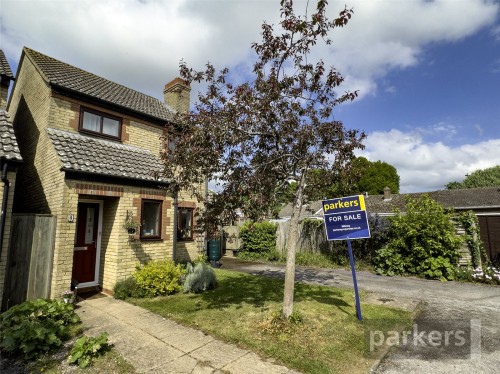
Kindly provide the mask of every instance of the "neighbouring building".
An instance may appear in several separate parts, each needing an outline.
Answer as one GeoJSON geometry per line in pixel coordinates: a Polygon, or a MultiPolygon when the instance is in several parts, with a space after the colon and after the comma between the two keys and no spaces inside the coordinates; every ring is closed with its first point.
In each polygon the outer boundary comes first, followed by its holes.
{"type": "MultiPolygon", "coordinates": [[[[164,86],[164,102],[55,59],[28,48],[24,48],[20,60],[15,82],[8,104],[24,165],[19,169],[17,188],[14,200],[14,211],[20,215],[34,215],[50,222],[53,227],[52,243],[48,242],[41,248],[32,247],[45,262],[46,273],[44,295],[29,294],[25,297],[55,297],[76,284],[78,288],[97,287],[111,293],[116,282],[125,278],[133,272],[137,264],[159,259],[173,259],[177,261],[187,261],[196,257],[204,248],[204,238],[196,236],[193,230],[195,210],[201,208],[194,198],[181,191],[179,198],[178,232],[183,233],[173,249],[173,198],[169,190],[170,181],[161,178],[162,164],[160,155],[165,146],[168,131],[175,130],[174,117],[176,111],[185,112],[189,110],[190,88],[179,77],[164,86]],[[132,221],[138,223],[137,231],[129,233],[124,224],[132,221]]],[[[11,264],[10,289],[14,293],[21,272],[11,264]]],[[[32,254],[30,268],[37,261],[32,254]]],[[[30,278],[39,276],[31,272],[30,278]]]]}
{"type": "Polygon", "coordinates": [[[3,299],[3,293],[6,276],[6,270],[7,258],[10,241],[10,231],[12,220],[12,210],[17,168],[22,160],[14,133],[13,127],[7,112],[5,110],[10,84],[14,77],[7,60],[2,50],[0,50],[0,171],[1,175],[0,190],[0,208],[1,212],[0,217],[0,306],[3,299]]]}
{"type": "MultiPolygon", "coordinates": [[[[453,208],[455,212],[473,211],[479,219],[481,239],[487,253],[491,259],[500,259],[500,187],[494,187],[466,189],[441,190],[422,193],[392,194],[390,189],[386,187],[383,195],[375,195],[365,196],[365,203],[368,214],[373,215],[386,216],[394,214],[395,209],[405,211],[406,201],[406,197],[417,198],[426,194],[446,208],[453,208]]],[[[322,201],[315,201],[303,206],[300,219],[311,218],[315,218],[322,219],[322,201]]],[[[292,205],[288,204],[282,208],[279,214],[280,220],[285,220],[290,219],[292,211],[292,205]]]]}

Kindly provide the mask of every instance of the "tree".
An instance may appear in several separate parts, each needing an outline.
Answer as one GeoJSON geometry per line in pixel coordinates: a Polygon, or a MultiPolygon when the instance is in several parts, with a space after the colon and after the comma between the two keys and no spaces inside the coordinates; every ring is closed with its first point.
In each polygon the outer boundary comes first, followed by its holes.
{"type": "Polygon", "coordinates": [[[288,240],[283,310],[284,317],[292,315],[295,272],[295,256],[299,216],[303,202],[306,178],[309,171],[316,168],[329,171],[330,176],[340,175],[348,169],[355,149],[362,148],[361,142],[365,135],[356,130],[347,130],[340,121],[333,119],[333,109],[341,103],[355,99],[357,92],[348,92],[336,97],[335,91],[344,79],[334,68],[327,69],[323,61],[310,62],[311,49],[320,41],[330,44],[329,31],[347,24],[353,12],[347,9],[342,10],[337,18],[330,20],[326,17],[327,1],[319,0],[313,13],[305,16],[296,16],[291,0],[281,0],[280,30],[275,33],[273,26],[266,23],[262,24],[262,42],[251,44],[256,56],[251,76],[245,83],[232,84],[227,67],[217,73],[213,65],[208,62],[204,71],[194,71],[181,61],[180,74],[187,83],[204,82],[207,92],[199,94],[194,110],[183,116],[179,114],[176,127],[169,134],[177,146],[165,149],[164,160],[166,177],[174,178],[181,188],[191,188],[195,195],[202,199],[196,186],[208,179],[223,179],[220,192],[212,196],[200,221],[206,224],[226,217],[240,207],[249,218],[258,219],[271,207],[275,206],[277,191],[292,178],[297,182],[288,240]]]}
{"type": "Polygon", "coordinates": [[[363,157],[357,157],[353,162],[354,173],[358,175],[356,191],[352,192],[361,193],[367,192],[372,195],[383,194],[383,191],[386,186],[390,187],[392,193],[399,193],[399,184],[400,178],[395,167],[385,162],[379,161],[372,162],[363,157]]]}
{"type": "Polygon", "coordinates": [[[477,188],[482,187],[500,187],[500,165],[499,165],[481,170],[477,170],[466,176],[463,182],[451,182],[446,185],[447,190],[448,189],[477,188]]]}

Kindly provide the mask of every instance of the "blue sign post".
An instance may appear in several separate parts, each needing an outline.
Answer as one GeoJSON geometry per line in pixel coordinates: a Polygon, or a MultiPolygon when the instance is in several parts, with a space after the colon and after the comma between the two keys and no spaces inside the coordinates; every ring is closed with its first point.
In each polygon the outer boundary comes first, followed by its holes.
{"type": "Polygon", "coordinates": [[[350,239],[370,238],[370,233],[363,195],[358,195],[327,200],[323,200],[323,209],[326,235],[328,240],[347,240],[350,264],[353,280],[355,295],[357,316],[358,320],[362,320],[362,316],[356,275],[354,257],[351,245],[350,239]]]}

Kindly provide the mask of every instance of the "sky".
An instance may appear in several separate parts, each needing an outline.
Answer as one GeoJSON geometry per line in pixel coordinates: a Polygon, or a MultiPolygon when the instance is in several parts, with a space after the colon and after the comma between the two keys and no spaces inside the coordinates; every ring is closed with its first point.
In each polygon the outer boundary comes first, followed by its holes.
{"type": "MultiPolygon", "coordinates": [[[[373,161],[385,161],[396,167],[400,178],[400,192],[421,192],[443,189],[449,181],[461,181],[472,171],[500,165],[500,0],[329,0],[328,14],[333,19],[344,6],[354,9],[354,16],[347,26],[332,32],[333,45],[317,47],[313,55],[338,69],[346,79],[341,90],[358,90],[359,96],[356,101],[336,107],[335,118],[344,122],[345,127],[364,131],[367,135],[365,149],[356,153],[373,161]]],[[[178,75],[179,62],[183,60],[191,67],[200,71],[209,60],[218,68],[228,67],[237,78],[244,79],[253,61],[251,43],[259,41],[262,22],[279,25],[279,0],[0,0],[0,48],[4,51],[15,75],[23,46],[27,47],[162,100],[164,85],[178,75]]],[[[308,1],[294,1],[296,11],[304,14],[308,1]]],[[[191,99],[196,101],[197,89],[194,85],[191,99]]],[[[309,0],[310,13],[315,0],[309,0]]]]}

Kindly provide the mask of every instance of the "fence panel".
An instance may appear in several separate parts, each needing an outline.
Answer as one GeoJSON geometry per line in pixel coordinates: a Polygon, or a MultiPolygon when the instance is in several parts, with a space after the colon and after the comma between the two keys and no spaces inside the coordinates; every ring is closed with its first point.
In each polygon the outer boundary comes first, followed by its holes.
{"type": "Polygon", "coordinates": [[[56,217],[49,215],[19,214],[14,214],[12,218],[12,224],[11,239],[9,249],[7,275],[5,288],[6,294],[4,298],[4,309],[28,300],[39,298],[50,298],[50,293],[56,222],[56,217]]]}

